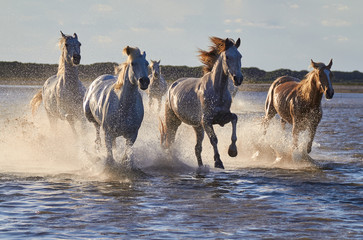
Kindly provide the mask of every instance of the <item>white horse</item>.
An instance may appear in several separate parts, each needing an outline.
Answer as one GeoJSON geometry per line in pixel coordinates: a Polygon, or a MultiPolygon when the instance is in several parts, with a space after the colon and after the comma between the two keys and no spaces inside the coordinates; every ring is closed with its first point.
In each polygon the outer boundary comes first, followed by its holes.
{"type": "Polygon", "coordinates": [[[96,126],[96,144],[100,145],[100,126],[103,130],[105,135],[105,143],[107,150],[107,162],[110,163],[114,162],[112,151],[112,145],[115,145],[116,137],[123,136],[126,140],[126,147],[123,161],[126,160],[128,151],[130,150],[137,137],[139,129],[143,120],[144,113],[144,109],[141,95],[138,90],[138,87],[143,90],[147,89],[150,81],[148,77],[148,64],[145,52],[141,54],[139,49],[127,46],[122,52],[128,56],[127,61],[118,67],[118,76],[110,75],[102,75],[92,82],[87,91],[83,103],[83,107],[86,118],[96,126]]]}
{"type": "Polygon", "coordinates": [[[159,61],[155,61],[151,60],[151,62],[150,67],[152,72],[149,76],[150,80],[150,84],[148,90],[149,104],[149,108],[151,108],[153,99],[154,97],[158,102],[158,112],[160,112],[161,105],[162,101],[162,97],[164,96],[167,91],[167,84],[160,71],[160,59],[159,61]]]}
{"type": "Polygon", "coordinates": [[[197,142],[195,146],[195,152],[199,167],[203,165],[201,156],[202,144],[205,130],[214,149],[214,159],[216,168],[224,168],[222,161],[221,161],[217,146],[218,141],[213,128],[213,124],[218,124],[222,126],[228,122],[232,122],[232,141],[228,151],[229,156],[234,157],[237,155],[237,148],[235,144],[237,139],[236,133],[237,115],[230,112],[231,100],[231,96],[228,90],[228,78],[231,78],[236,86],[239,86],[243,80],[241,69],[241,60],[242,56],[237,49],[241,43],[239,38],[236,43],[228,38],[224,40],[213,36],[211,40],[214,44],[209,52],[205,51],[200,51],[200,56],[201,60],[205,65],[205,70],[206,74],[201,78],[183,78],[176,81],[170,86],[167,95],[165,106],[165,122],[161,122],[160,133],[161,131],[161,142],[164,147],[169,148],[174,141],[177,129],[182,122],[192,126],[195,130],[197,142]]]}
{"type": "Polygon", "coordinates": [[[76,33],[72,36],[61,33],[61,37],[59,43],[62,53],[60,57],[57,75],[48,78],[44,84],[42,89],[38,91],[31,101],[32,112],[33,116],[42,101],[52,127],[55,127],[57,119],[67,120],[76,135],[76,131],[74,125],[76,120],[80,120],[84,122],[84,118],[82,108],[82,102],[86,89],[78,77],[78,66],[81,60],[80,49],[81,44],[79,41],[76,33]]]}

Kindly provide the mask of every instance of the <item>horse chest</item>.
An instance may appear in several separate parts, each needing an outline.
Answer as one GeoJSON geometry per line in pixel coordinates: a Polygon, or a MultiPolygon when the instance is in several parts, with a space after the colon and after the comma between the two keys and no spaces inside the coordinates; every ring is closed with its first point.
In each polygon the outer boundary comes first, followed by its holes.
{"type": "Polygon", "coordinates": [[[110,98],[107,102],[110,104],[104,109],[104,115],[103,126],[106,128],[112,128],[112,131],[117,133],[117,135],[121,135],[125,132],[133,131],[139,128],[143,119],[144,113],[143,105],[141,100],[141,96],[134,98],[129,98],[127,102],[122,99],[115,98],[111,100],[110,98]]]}

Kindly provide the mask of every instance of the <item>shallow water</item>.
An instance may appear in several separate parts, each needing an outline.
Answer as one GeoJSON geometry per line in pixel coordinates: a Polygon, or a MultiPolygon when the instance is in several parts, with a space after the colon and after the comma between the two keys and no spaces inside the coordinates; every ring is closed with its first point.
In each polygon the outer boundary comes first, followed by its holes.
{"type": "MultiPolygon", "coordinates": [[[[231,126],[216,127],[220,151],[226,170],[219,170],[209,167],[197,171],[194,153],[195,137],[190,127],[182,125],[177,136],[175,149],[168,155],[159,147],[158,114],[145,104],[145,117],[131,158],[143,172],[123,170],[120,166],[108,172],[104,165],[104,152],[99,153],[94,150],[93,143],[95,136],[93,126],[89,125],[81,138],[75,139],[67,125],[59,122],[57,132],[50,130],[42,105],[34,119],[30,113],[28,104],[37,87],[0,86],[0,237],[8,239],[37,238],[53,239],[113,238],[164,239],[208,238],[249,239],[363,239],[363,123],[363,94],[336,94],[331,101],[323,100],[323,118],[319,126],[310,155],[320,166],[305,165],[297,161],[282,165],[274,164],[275,157],[268,150],[255,157],[258,150],[268,145],[280,151],[288,151],[291,140],[290,128],[283,132],[276,119],[271,125],[265,139],[261,138],[261,120],[266,93],[254,92],[239,92],[232,108],[239,116],[237,145],[239,152],[237,158],[229,158],[226,150],[230,142],[231,126]]],[[[213,150],[205,137],[202,156],[205,164],[213,167],[213,150]]],[[[120,138],[115,158],[122,159],[122,141],[120,138]]]]}

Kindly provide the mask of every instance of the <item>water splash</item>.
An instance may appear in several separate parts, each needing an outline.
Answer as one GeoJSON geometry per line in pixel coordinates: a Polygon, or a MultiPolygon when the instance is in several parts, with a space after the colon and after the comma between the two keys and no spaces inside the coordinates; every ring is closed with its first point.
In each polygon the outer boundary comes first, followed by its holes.
{"type": "MultiPolygon", "coordinates": [[[[0,168],[5,172],[25,172],[33,174],[53,174],[72,173],[85,178],[109,179],[115,177],[125,176],[125,180],[134,177],[125,173],[121,160],[124,153],[124,139],[118,137],[114,155],[118,165],[109,168],[105,164],[105,148],[97,151],[94,144],[95,132],[93,125],[89,124],[83,134],[77,140],[66,122],[58,121],[57,131],[51,130],[44,110],[39,112],[34,119],[30,116],[30,110],[22,116],[7,116],[0,128],[0,168]]],[[[227,124],[224,128],[215,125],[215,130],[219,140],[219,147],[221,158],[225,165],[226,169],[237,169],[247,167],[264,167],[303,168],[313,166],[307,154],[295,154],[293,159],[288,157],[291,146],[291,130],[283,131],[277,120],[272,121],[266,135],[264,137],[261,122],[263,114],[260,107],[256,108],[256,103],[250,103],[243,100],[235,99],[233,110],[238,113],[239,118],[237,132],[238,139],[237,144],[239,155],[235,158],[229,157],[227,153],[232,131],[231,124],[227,124]]],[[[207,173],[212,170],[207,167],[198,170],[194,152],[195,138],[193,128],[182,123],[178,131],[173,149],[166,151],[160,147],[160,136],[158,128],[159,116],[163,116],[163,112],[157,114],[156,109],[148,109],[147,99],[144,99],[145,107],[145,115],[143,123],[140,129],[138,138],[128,158],[141,170],[150,172],[161,171],[166,173],[181,172],[202,172],[207,173]]],[[[205,166],[213,166],[213,149],[207,136],[204,138],[202,156],[205,166]]],[[[301,136],[301,142],[306,142],[306,134],[301,136]]]]}

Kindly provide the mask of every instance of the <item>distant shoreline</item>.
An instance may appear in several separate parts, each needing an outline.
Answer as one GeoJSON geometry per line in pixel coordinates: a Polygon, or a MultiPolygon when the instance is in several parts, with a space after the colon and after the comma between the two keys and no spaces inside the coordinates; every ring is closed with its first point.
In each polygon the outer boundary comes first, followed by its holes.
{"type": "MultiPolygon", "coordinates": [[[[333,85],[335,92],[340,93],[363,93],[363,85],[359,84],[345,84],[347,85],[338,84],[334,85],[333,83],[333,85]]],[[[244,83],[239,87],[239,91],[248,91],[263,92],[267,92],[271,84],[265,83],[244,83]]],[[[0,85],[9,85],[38,86],[42,86],[44,82],[37,80],[17,80],[11,79],[13,80],[5,79],[7,80],[0,79],[0,85]]],[[[81,81],[87,86],[92,82],[89,81],[81,81]]]]}
{"type": "MultiPolygon", "coordinates": [[[[363,85],[334,85],[333,83],[333,87],[336,93],[363,93],[363,85]]],[[[263,92],[267,92],[271,84],[267,84],[263,83],[259,84],[249,83],[245,83],[247,84],[242,84],[239,89],[241,91],[250,91],[263,92]]]]}

